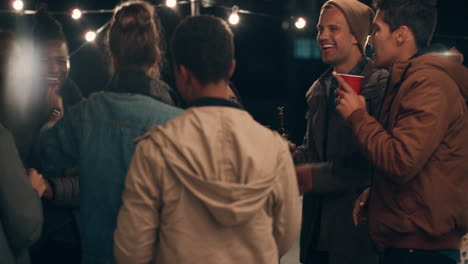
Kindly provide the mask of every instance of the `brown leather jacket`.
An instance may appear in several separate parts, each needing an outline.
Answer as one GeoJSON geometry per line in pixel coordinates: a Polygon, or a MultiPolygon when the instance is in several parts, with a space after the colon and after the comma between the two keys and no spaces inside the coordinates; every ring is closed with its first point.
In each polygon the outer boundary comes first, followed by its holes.
{"type": "Polygon", "coordinates": [[[398,62],[393,65],[389,84],[378,121],[370,116],[362,109],[357,110],[348,118],[362,150],[377,168],[372,188],[369,207],[369,221],[371,237],[379,248],[391,247],[429,249],[457,249],[460,245],[461,238],[468,230],[467,218],[468,210],[468,118],[466,100],[468,93],[468,69],[462,66],[460,54],[450,54],[428,53],[403,62],[398,62]]]}

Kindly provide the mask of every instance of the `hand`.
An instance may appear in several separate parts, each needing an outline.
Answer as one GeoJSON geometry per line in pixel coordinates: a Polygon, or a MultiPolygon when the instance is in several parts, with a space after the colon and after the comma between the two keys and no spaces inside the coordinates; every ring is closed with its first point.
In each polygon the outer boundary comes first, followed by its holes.
{"type": "Polygon", "coordinates": [[[297,148],[296,144],[292,143],[293,142],[288,141],[289,147],[290,152],[293,159],[294,159],[294,158],[296,155],[296,148],[297,148]]]}
{"type": "Polygon", "coordinates": [[[49,87],[47,95],[47,112],[50,113],[54,110],[58,111],[59,113],[63,113],[63,105],[62,98],[59,94],[59,87],[57,86],[51,86],[53,87],[49,87]]]}
{"type": "Polygon", "coordinates": [[[343,119],[347,120],[350,115],[356,110],[361,108],[366,109],[366,103],[364,97],[356,94],[352,88],[344,81],[342,77],[335,72],[332,73],[332,74],[338,82],[341,87],[335,91],[337,96],[335,100],[336,104],[336,109],[343,119]]]}
{"type": "Polygon", "coordinates": [[[62,118],[63,117],[63,113],[59,110],[57,109],[53,109],[51,113],[48,121],[42,126],[40,130],[41,132],[50,128],[54,126],[56,122],[62,118]]]}
{"type": "Polygon", "coordinates": [[[47,200],[52,200],[54,195],[52,187],[49,182],[50,181],[48,181],[44,179],[44,181],[46,188],[43,194],[43,198],[47,200]]]}
{"type": "Polygon", "coordinates": [[[303,193],[311,190],[312,188],[312,164],[302,164],[295,167],[296,175],[300,194],[304,194],[303,193]]]}
{"type": "Polygon", "coordinates": [[[367,203],[369,197],[370,191],[370,187],[367,187],[361,194],[357,199],[355,202],[352,214],[353,222],[356,227],[357,227],[360,222],[367,221],[367,213],[365,209],[366,209],[367,203]]]}
{"type": "Polygon", "coordinates": [[[37,192],[40,198],[43,194],[46,189],[46,185],[44,180],[41,174],[38,173],[37,170],[30,168],[28,169],[27,170],[27,175],[30,182],[32,186],[37,192]]]}

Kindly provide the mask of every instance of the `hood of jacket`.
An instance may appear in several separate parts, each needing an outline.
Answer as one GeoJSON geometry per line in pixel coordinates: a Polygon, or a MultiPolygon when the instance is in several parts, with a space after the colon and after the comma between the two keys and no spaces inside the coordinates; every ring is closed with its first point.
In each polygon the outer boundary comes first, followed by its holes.
{"type": "Polygon", "coordinates": [[[421,55],[407,61],[399,62],[395,63],[392,68],[392,83],[396,83],[401,79],[418,71],[430,69],[436,69],[446,73],[456,82],[465,100],[468,100],[468,68],[464,67],[462,63],[463,61],[463,55],[459,53],[456,49],[453,48],[446,52],[432,52],[421,55]]]}
{"type": "Polygon", "coordinates": [[[260,125],[244,110],[221,106],[191,107],[177,118],[163,126],[156,129],[155,133],[150,133],[146,136],[152,138],[154,143],[160,147],[166,161],[166,167],[180,182],[187,190],[203,203],[217,222],[224,226],[235,226],[246,222],[265,206],[266,202],[280,175],[281,169],[288,162],[292,162],[287,144],[278,134],[260,125]]]}

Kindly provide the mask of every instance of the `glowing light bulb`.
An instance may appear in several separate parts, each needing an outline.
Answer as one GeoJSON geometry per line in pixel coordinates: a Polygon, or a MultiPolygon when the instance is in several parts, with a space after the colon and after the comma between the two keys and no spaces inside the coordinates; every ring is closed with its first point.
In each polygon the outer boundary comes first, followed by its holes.
{"type": "Polygon", "coordinates": [[[24,5],[23,1],[19,0],[15,0],[12,5],[13,7],[16,11],[20,11],[23,10],[24,6],[24,5]]]}
{"type": "Polygon", "coordinates": [[[233,6],[232,8],[232,12],[228,20],[230,24],[234,25],[238,24],[240,19],[238,13],[238,8],[239,10],[238,6],[233,6]]]}
{"type": "Polygon", "coordinates": [[[96,37],[96,33],[93,31],[88,31],[87,33],[86,31],[85,38],[88,42],[90,42],[94,41],[96,37]]]}
{"type": "Polygon", "coordinates": [[[229,23],[234,25],[238,24],[240,19],[237,13],[235,14],[231,14],[229,18],[229,23]]]}
{"type": "Polygon", "coordinates": [[[166,0],[166,5],[171,8],[175,7],[177,5],[177,1],[175,0],[166,0]]]}
{"type": "Polygon", "coordinates": [[[81,10],[77,8],[76,8],[72,10],[72,15],[71,15],[73,19],[77,20],[81,18],[82,14],[81,10]]]}
{"type": "Polygon", "coordinates": [[[301,17],[300,17],[296,20],[295,24],[296,28],[301,29],[303,29],[306,25],[307,23],[305,19],[301,17]]]}

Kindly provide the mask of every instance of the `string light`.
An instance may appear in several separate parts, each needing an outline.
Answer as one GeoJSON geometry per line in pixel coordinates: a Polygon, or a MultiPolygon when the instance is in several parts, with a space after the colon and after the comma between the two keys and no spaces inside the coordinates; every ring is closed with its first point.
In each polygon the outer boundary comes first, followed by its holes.
{"type": "Polygon", "coordinates": [[[302,17],[300,17],[296,20],[295,25],[295,27],[299,29],[303,29],[306,25],[307,24],[306,20],[302,17]]]}
{"type": "Polygon", "coordinates": [[[19,0],[15,0],[12,5],[13,7],[16,11],[20,11],[23,10],[24,6],[24,5],[23,1],[19,0]]]}
{"type": "Polygon", "coordinates": [[[233,6],[232,8],[232,12],[228,20],[230,24],[234,25],[238,24],[240,19],[238,13],[239,7],[237,6],[233,6]]]}
{"type": "Polygon", "coordinates": [[[82,13],[80,9],[76,8],[72,10],[72,12],[71,17],[76,20],[80,19],[82,15],[82,13]]]}
{"type": "Polygon", "coordinates": [[[166,5],[171,8],[173,8],[177,5],[177,1],[175,0],[166,0],[166,5]]]}
{"type": "Polygon", "coordinates": [[[88,31],[85,33],[85,37],[86,41],[91,42],[95,40],[96,38],[96,32],[92,31],[88,31]]]}

